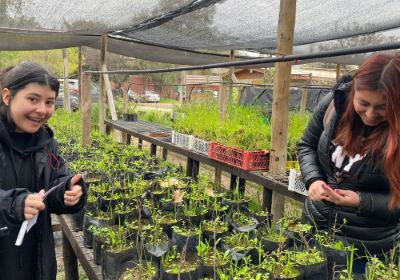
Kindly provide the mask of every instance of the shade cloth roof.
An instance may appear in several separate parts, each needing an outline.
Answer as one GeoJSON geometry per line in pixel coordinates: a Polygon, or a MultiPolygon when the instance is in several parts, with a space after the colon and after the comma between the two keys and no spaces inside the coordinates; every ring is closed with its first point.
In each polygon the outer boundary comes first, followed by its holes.
{"type": "MultiPolygon", "coordinates": [[[[107,32],[111,37],[108,43],[108,51],[142,59],[186,65],[196,65],[226,61],[227,57],[212,53],[229,50],[253,50],[263,53],[275,53],[279,10],[279,1],[275,0],[136,0],[88,0],[84,1],[72,0],[67,1],[57,0],[2,0],[0,4],[0,50],[25,50],[63,48],[81,46],[99,47],[99,36],[107,32]],[[120,38],[126,38],[134,42],[128,42],[120,38]]],[[[319,52],[323,50],[372,45],[398,41],[399,37],[400,23],[398,16],[400,12],[400,1],[364,0],[332,0],[328,1],[308,0],[297,0],[294,42],[294,53],[308,53],[319,52]]],[[[351,55],[353,56],[330,58],[330,62],[356,64],[363,60],[366,55],[351,55]]]]}

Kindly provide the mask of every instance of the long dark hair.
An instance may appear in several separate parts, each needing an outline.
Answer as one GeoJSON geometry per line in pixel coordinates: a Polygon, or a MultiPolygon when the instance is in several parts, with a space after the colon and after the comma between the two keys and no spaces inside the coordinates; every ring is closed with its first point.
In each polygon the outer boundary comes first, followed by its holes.
{"type": "Polygon", "coordinates": [[[335,137],[335,141],[343,146],[344,151],[348,154],[353,155],[357,153],[367,153],[371,154],[374,160],[378,160],[382,162],[384,173],[389,182],[391,189],[391,196],[390,205],[392,209],[400,203],[400,107],[400,54],[381,53],[370,56],[360,67],[354,75],[352,87],[343,115],[340,119],[335,137]],[[360,90],[376,91],[383,94],[386,100],[386,121],[380,124],[364,139],[362,137],[362,132],[365,127],[359,115],[355,112],[353,103],[355,92],[360,90]]]}
{"type": "MultiPolygon", "coordinates": [[[[0,73],[0,82],[1,92],[6,87],[10,92],[11,97],[10,102],[12,102],[12,98],[22,89],[29,83],[37,83],[41,85],[46,85],[50,87],[55,92],[57,97],[59,89],[59,82],[56,77],[55,77],[39,64],[32,62],[24,61],[14,66],[9,67],[4,70],[0,73]]],[[[11,127],[16,126],[10,117],[9,108],[3,101],[0,97],[0,120],[7,120],[11,127]]]]}

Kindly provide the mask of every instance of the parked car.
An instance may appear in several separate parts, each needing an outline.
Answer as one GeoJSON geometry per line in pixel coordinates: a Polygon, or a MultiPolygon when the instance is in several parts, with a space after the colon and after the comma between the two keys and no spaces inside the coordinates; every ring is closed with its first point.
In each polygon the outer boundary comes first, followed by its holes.
{"type": "MultiPolygon", "coordinates": [[[[68,88],[70,93],[74,93],[79,94],[79,83],[78,79],[68,79],[68,88]]],[[[60,83],[60,90],[58,90],[64,92],[64,79],[58,79],[58,80],[60,83]]]]}
{"type": "Polygon", "coordinates": [[[130,89],[128,91],[128,96],[129,100],[131,100],[135,102],[144,102],[144,97],[139,94],[135,92],[130,89]]]}
{"type": "MultiPolygon", "coordinates": [[[[79,109],[79,96],[76,94],[70,93],[69,97],[70,99],[71,108],[74,112],[75,111],[79,109]]],[[[55,107],[57,108],[61,108],[63,107],[64,99],[64,92],[59,92],[59,93],[55,101],[55,107]]]]}
{"type": "Polygon", "coordinates": [[[158,103],[160,100],[160,95],[157,93],[153,91],[145,91],[144,96],[145,103],[146,102],[153,102],[158,103]]]}

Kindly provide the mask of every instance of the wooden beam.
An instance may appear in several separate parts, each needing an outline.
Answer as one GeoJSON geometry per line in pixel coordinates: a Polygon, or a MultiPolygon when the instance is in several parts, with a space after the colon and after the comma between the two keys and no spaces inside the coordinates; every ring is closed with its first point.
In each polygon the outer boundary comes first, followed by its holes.
{"type": "MultiPolygon", "coordinates": [[[[291,62],[275,63],[275,72],[273,94],[273,98],[271,124],[271,139],[270,172],[284,174],[286,165],[287,155],[288,116],[289,114],[289,94],[291,67],[291,62]]],[[[292,54],[293,50],[293,42],[296,8],[296,0],[280,0],[280,7],[277,44],[277,55],[284,55],[292,54]]],[[[284,196],[274,191],[272,203],[272,213],[274,216],[274,220],[278,220],[283,216],[284,208],[284,196]]]]}
{"type": "MultiPolygon", "coordinates": [[[[113,120],[118,120],[115,107],[114,99],[111,87],[111,85],[108,74],[103,74],[104,83],[107,96],[108,103],[112,119],[113,120]]],[[[107,70],[108,72],[106,64],[104,64],[101,66],[101,70],[106,72],[107,70]]]]}
{"type": "MultiPolygon", "coordinates": [[[[102,74],[100,74],[99,81],[99,98],[98,102],[99,108],[99,129],[100,133],[105,133],[105,126],[104,122],[105,118],[105,99],[106,93],[104,80],[102,74]]],[[[100,69],[102,65],[106,63],[107,41],[107,35],[103,34],[101,37],[100,61],[100,69]]]]}
{"type": "Polygon", "coordinates": [[[91,95],[90,91],[91,87],[90,74],[86,73],[82,73],[82,78],[81,76],[82,84],[82,91],[80,95],[82,100],[81,102],[82,106],[81,107],[82,117],[81,122],[82,120],[82,145],[86,145],[90,144],[90,139],[91,117],[91,95]]]}
{"type": "Polygon", "coordinates": [[[63,48],[62,51],[63,62],[64,74],[64,97],[63,104],[64,110],[68,111],[66,112],[71,112],[70,96],[69,91],[69,85],[68,81],[69,79],[68,66],[67,53],[67,49],[63,48]]]}
{"type": "Polygon", "coordinates": [[[227,97],[227,88],[225,82],[224,84],[224,80],[222,80],[222,81],[219,94],[219,114],[221,126],[224,123],[226,108],[228,98],[227,97]]]}

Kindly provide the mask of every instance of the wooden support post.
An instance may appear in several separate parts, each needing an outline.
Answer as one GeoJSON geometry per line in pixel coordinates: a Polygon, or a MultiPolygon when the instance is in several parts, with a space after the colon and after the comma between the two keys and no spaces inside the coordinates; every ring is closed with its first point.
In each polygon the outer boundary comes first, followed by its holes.
{"type": "Polygon", "coordinates": [[[156,157],[157,145],[153,144],[151,144],[150,147],[150,155],[156,157]]]}
{"type": "Polygon", "coordinates": [[[63,106],[65,111],[70,112],[71,112],[70,94],[69,91],[69,81],[68,64],[67,53],[67,49],[63,48],[62,51],[63,62],[64,70],[64,95],[63,106]]]}
{"type": "MultiPolygon", "coordinates": [[[[128,91],[123,85],[121,86],[123,93],[123,114],[129,113],[128,112],[128,104],[129,102],[128,91]]],[[[126,134],[128,133],[123,132],[122,135],[122,141],[127,144],[130,143],[130,135],[126,134]],[[129,141],[128,139],[129,136],[129,141]]]]}
{"type": "Polygon", "coordinates": [[[143,140],[142,139],[138,139],[138,149],[140,149],[141,150],[143,146],[143,140]]]}
{"type": "Polygon", "coordinates": [[[162,158],[165,162],[167,160],[168,154],[168,149],[165,147],[163,147],[162,150],[162,158]]]}
{"type": "MultiPolygon", "coordinates": [[[[287,156],[288,114],[290,78],[291,70],[291,62],[275,63],[275,71],[273,95],[271,126],[271,145],[270,168],[270,172],[280,174],[285,174],[287,156]]],[[[282,55],[292,54],[296,7],[296,0],[280,0],[280,7],[277,44],[277,54],[282,55]]],[[[283,216],[284,208],[284,196],[276,192],[273,192],[272,208],[271,211],[274,216],[275,221],[279,219],[283,216]]]]}
{"type": "MultiPolygon", "coordinates": [[[[99,132],[104,134],[105,130],[105,122],[104,124],[106,110],[105,101],[106,92],[104,80],[102,74],[100,74],[99,81],[99,98],[98,102],[99,106],[99,132]]],[[[101,37],[100,61],[100,69],[102,65],[106,63],[107,41],[107,35],[103,34],[101,37]]]]}
{"type": "Polygon", "coordinates": [[[265,210],[271,213],[272,195],[273,192],[269,189],[264,186],[263,191],[263,202],[262,200],[263,206],[263,210],[265,210]]]}
{"type": "Polygon", "coordinates": [[[245,179],[239,177],[238,185],[238,189],[240,193],[244,194],[245,193],[245,189],[246,181],[245,179]]]}
{"type": "MultiPolygon", "coordinates": [[[[82,80],[81,76],[82,72],[82,46],[78,47],[78,79],[79,91],[79,95],[82,91],[82,80]]],[[[79,98],[79,108],[81,111],[82,105],[81,95],[79,98]]]]}
{"type": "Polygon", "coordinates": [[[65,273],[65,279],[70,280],[78,280],[79,278],[78,267],[77,258],[74,252],[72,247],[69,242],[67,237],[63,231],[62,234],[63,254],[64,269],[65,273]]]}
{"type": "Polygon", "coordinates": [[[306,111],[308,95],[308,89],[306,88],[302,88],[301,95],[300,112],[301,115],[304,115],[306,111]]]}
{"type": "Polygon", "coordinates": [[[106,127],[105,132],[108,137],[111,133],[111,126],[110,125],[106,125],[106,127]]]}
{"type": "Polygon", "coordinates": [[[221,125],[224,123],[226,107],[227,103],[227,91],[226,84],[223,82],[222,81],[219,96],[219,114],[221,125]]]}
{"type": "Polygon", "coordinates": [[[187,177],[191,177],[192,176],[193,168],[193,159],[192,159],[188,157],[187,159],[186,170],[186,175],[187,177]]]}
{"type": "Polygon", "coordinates": [[[237,184],[237,176],[232,174],[231,173],[230,182],[230,190],[232,191],[236,190],[237,184]]]}
{"type": "Polygon", "coordinates": [[[126,133],[124,133],[125,135],[125,143],[128,145],[132,144],[131,143],[131,135],[130,135],[126,133]]]}
{"type": "Polygon", "coordinates": [[[339,80],[341,76],[341,65],[340,64],[336,64],[336,80],[339,80]]]}
{"type": "MultiPolygon", "coordinates": [[[[229,84],[229,91],[228,100],[228,104],[231,104],[233,101],[233,83],[234,69],[236,68],[232,67],[229,67],[229,80],[228,78],[229,84]]],[[[232,63],[234,61],[235,51],[233,50],[230,51],[230,56],[229,58],[232,63]]]]}
{"type": "Polygon", "coordinates": [[[215,168],[215,183],[216,187],[220,187],[221,186],[222,170],[218,168],[215,168]]]}
{"type": "Polygon", "coordinates": [[[82,82],[82,92],[80,93],[82,101],[81,102],[82,106],[81,107],[82,119],[81,117],[82,127],[82,145],[86,145],[90,144],[90,139],[91,117],[91,97],[90,90],[91,86],[90,75],[91,74],[83,73],[81,78],[82,82]]]}
{"type": "Polygon", "coordinates": [[[195,160],[193,160],[193,165],[191,177],[196,181],[198,181],[199,168],[200,166],[199,161],[195,160]]]}

